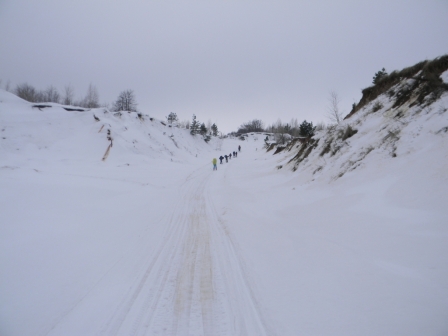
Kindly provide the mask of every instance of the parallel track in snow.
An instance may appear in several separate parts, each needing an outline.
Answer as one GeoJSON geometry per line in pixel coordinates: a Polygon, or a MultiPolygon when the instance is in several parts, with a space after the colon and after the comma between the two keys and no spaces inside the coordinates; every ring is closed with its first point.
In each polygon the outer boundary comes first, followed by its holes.
{"type": "Polygon", "coordinates": [[[213,174],[208,165],[193,172],[180,187],[180,200],[172,207],[173,212],[166,220],[166,233],[159,247],[141,266],[142,270],[136,278],[133,285],[102,330],[104,335],[270,335],[265,323],[247,277],[243,262],[234,243],[220,220],[208,188],[209,181],[213,174]]]}

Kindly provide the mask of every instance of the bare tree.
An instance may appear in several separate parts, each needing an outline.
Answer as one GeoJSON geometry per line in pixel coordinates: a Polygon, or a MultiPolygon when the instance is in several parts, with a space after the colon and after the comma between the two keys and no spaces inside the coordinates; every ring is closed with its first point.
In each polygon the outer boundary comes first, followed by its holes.
{"type": "Polygon", "coordinates": [[[110,103],[106,102],[103,102],[101,105],[101,107],[106,109],[109,110],[110,108],[110,103]]]}
{"type": "Polygon", "coordinates": [[[133,90],[125,90],[120,93],[112,108],[115,111],[123,111],[136,112],[137,110],[137,105],[133,90]]]}
{"type": "Polygon", "coordinates": [[[297,118],[292,118],[290,122],[291,128],[299,128],[299,124],[300,125],[297,118]]]}
{"type": "Polygon", "coordinates": [[[291,139],[291,136],[287,133],[281,132],[277,132],[279,133],[275,133],[274,137],[277,144],[284,144],[291,139]]]}
{"type": "Polygon", "coordinates": [[[330,120],[331,122],[339,124],[342,120],[342,113],[339,108],[340,100],[337,93],[335,91],[331,91],[330,94],[329,99],[328,97],[329,105],[327,111],[327,116],[330,120]]]}
{"type": "Polygon", "coordinates": [[[11,91],[11,83],[9,79],[6,83],[5,87],[5,91],[11,92],[9,91],[11,91]]]}
{"type": "Polygon", "coordinates": [[[211,121],[211,119],[208,119],[206,126],[207,129],[210,133],[210,135],[212,131],[211,128],[213,124],[211,121]]]}
{"type": "Polygon", "coordinates": [[[64,87],[64,91],[63,104],[66,105],[73,105],[74,101],[74,90],[72,86],[71,85],[67,85],[64,87]]]}
{"type": "Polygon", "coordinates": [[[241,125],[238,130],[238,133],[261,132],[265,131],[264,130],[264,125],[263,121],[258,119],[254,119],[254,120],[247,122],[241,125]]]}
{"type": "Polygon", "coordinates": [[[91,83],[90,82],[89,87],[86,96],[82,102],[82,106],[88,108],[98,108],[99,106],[99,99],[98,92],[95,86],[91,83]]]}
{"type": "Polygon", "coordinates": [[[318,122],[315,127],[315,131],[317,132],[318,131],[325,130],[327,127],[324,122],[318,122]]]}
{"type": "Polygon", "coordinates": [[[179,127],[187,129],[189,129],[190,125],[190,121],[188,120],[183,120],[178,122],[179,127]]]}
{"type": "Polygon", "coordinates": [[[15,89],[14,92],[17,96],[29,102],[37,102],[38,100],[38,93],[36,89],[33,86],[26,83],[22,83],[24,84],[18,84],[15,89]]]}
{"type": "Polygon", "coordinates": [[[300,125],[297,118],[292,118],[290,122],[290,126],[291,128],[289,134],[291,134],[293,136],[298,136],[299,132],[299,127],[300,125]]]}
{"type": "Polygon", "coordinates": [[[60,101],[60,95],[56,88],[52,86],[50,86],[43,92],[42,97],[42,101],[49,102],[59,103],[60,101]]]}

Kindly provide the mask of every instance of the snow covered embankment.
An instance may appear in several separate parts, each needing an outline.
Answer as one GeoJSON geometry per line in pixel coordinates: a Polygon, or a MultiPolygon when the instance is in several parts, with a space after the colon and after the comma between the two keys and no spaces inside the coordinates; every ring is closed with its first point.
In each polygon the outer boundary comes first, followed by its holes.
{"type": "Polygon", "coordinates": [[[98,162],[103,158],[112,164],[126,164],[150,162],[155,159],[167,159],[177,162],[184,162],[195,156],[202,151],[207,151],[210,147],[200,139],[191,137],[188,131],[167,125],[163,122],[135,112],[111,112],[103,108],[87,110],[82,112],[76,111],[67,112],[66,106],[55,104],[31,104],[7,92],[0,90],[0,116],[2,141],[1,145],[3,166],[17,167],[24,164],[24,157],[28,163],[49,162],[83,162],[87,164],[98,162]],[[113,144],[108,156],[104,154],[111,143],[113,144]]]}

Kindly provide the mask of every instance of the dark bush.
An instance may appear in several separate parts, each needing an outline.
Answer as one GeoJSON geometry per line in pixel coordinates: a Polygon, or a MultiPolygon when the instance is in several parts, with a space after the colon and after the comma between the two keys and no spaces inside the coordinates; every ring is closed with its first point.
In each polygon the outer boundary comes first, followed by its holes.
{"type": "Polygon", "coordinates": [[[376,84],[383,78],[388,75],[386,71],[385,72],[385,68],[381,68],[383,69],[379,71],[374,75],[372,83],[375,84],[376,84]]]}
{"type": "Polygon", "coordinates": [[[320,152],[320,156],[322,156],[330,152],[331,150],[331,146],[332,140],[330,139],[331,140],[326,142],[324,147],[321,153],[320,152]]]}
{"type": "Polygon", "coordinates": [[[373,113],[378,111],[383,108],[383,106],[380,102],[376,102],[373,107],[372,110],[373,113]]]}
{"type": "Polygon", "coordinates": [[[300,124],[299,129],[299,135],[303,137],[311,137],[315,134],[314,133],[316,127],[313,126],[312,122],[308,122],[305,120],[300,124]]]}
{"type": "Polygon", "coordinates": [[[348,124],[344,131],[342,135],[342,140],[344,141],[349,138],[356,134],[358,131],[355,129],[354,129],[349,125],[348,124]]]}

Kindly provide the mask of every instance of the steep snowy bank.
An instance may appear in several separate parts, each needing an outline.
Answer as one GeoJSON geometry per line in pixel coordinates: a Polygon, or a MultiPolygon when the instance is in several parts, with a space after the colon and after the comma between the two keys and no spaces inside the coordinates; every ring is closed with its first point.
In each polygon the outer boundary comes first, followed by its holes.
{"type": "Polygon", "coordinates": [[[305,143],[294,141],[283,151],[281,165],[298,171],[305,180],[323,179],[329,182],[339,178],[351,172],[375,165],[395,166],[401,164],[407,165],[409,161],[422,161],[443,172],[447,171],[445,155],[448,131],[448,84],[445,77],[448,72],[448,56],[443,56],[432,61],[424,61],[399,72],[395,71],[382,79],[374,86],[364,89],[362,98],[342,123],[319,132],[305,143]]]}

